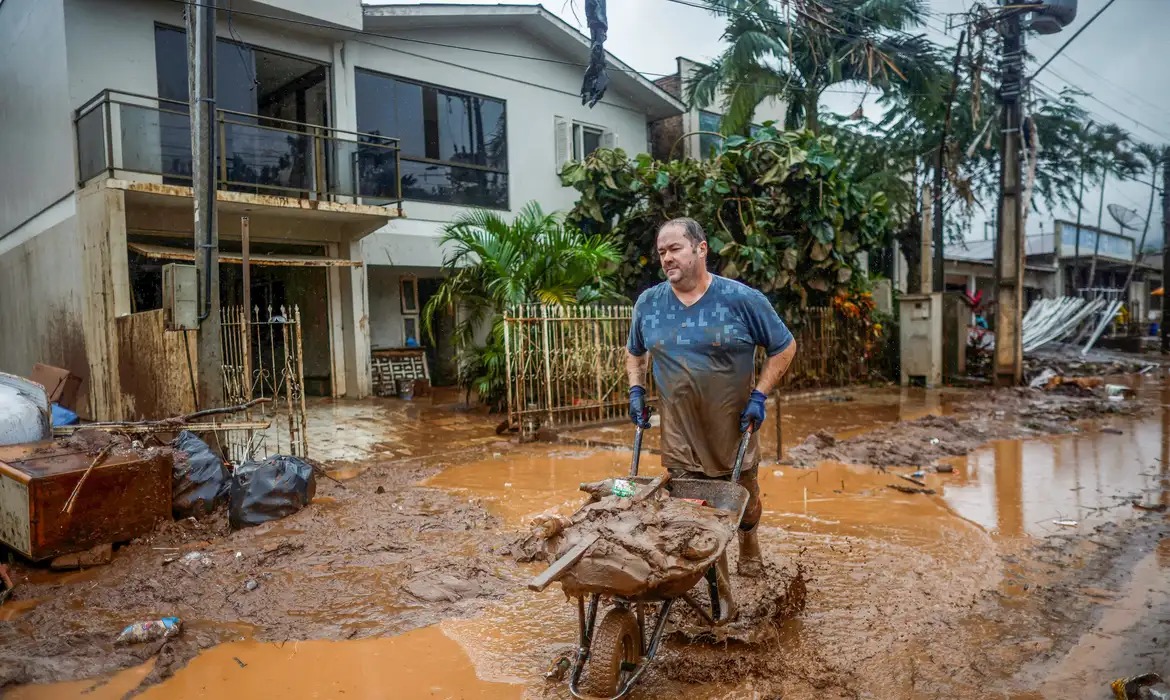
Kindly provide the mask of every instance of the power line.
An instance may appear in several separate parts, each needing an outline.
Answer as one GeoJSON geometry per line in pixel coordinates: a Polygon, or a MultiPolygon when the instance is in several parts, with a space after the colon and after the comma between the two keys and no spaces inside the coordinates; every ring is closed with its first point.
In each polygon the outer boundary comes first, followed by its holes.
{"type": "MultiPolygon", "coordinates": [[[[1123,93],[1128,97],[1144,103],[1148,107],[1161,113],[1166,112],[1170,112],[1170,108],[1165,107],[1152,102],[1144,97],[1120,84],[1113,81],[1068,54],[1061,54],[1061,58],[1068,61],[1087,73],[1095,77],[1106,85],[1112,87],[1123,93]]],[[[1042,45],[1051,48],[1047,43],[1039,39],[1035,39],[1042,45]]],[[[1051,73],[1055,76],[1064,80],[1063,78],[1052,69],[1051,73]]]]}
{"type": "MultiPolygon", "coordinates": [[[[1107,102],[1086,91],[1067,80],[1065,81],[1068,85],[1082,93],[1083,95],[1107,108],[1111,111],[1153,134],[1167,142],[1170,142],[1170,136],[1140,121],[1126,113],[1121,111],[1107,102]]],[[[1037,80],[1033,83],[1048,93],[1050,97],[1058,98],[1060,92],[1047,85],[1037,80]]],[[[1096,116],[1100,117],[1100,114],[1086,108],[1087,112],[1096,116]]],[[[1102,117],[1102,121],[1108,122],[1113,120],[1102,117]]]]}
{"type": "Polygon", "coordinates": [[[1058,56],[1062,53],[1065,48],[1069,45],[1087,29],[1106,10],[1117,0],[1108,0],[1096,13],[1056,50],[1056,52],[1045,61],[1027,80],[1033,80],[1041,72],[1058,56]]]}

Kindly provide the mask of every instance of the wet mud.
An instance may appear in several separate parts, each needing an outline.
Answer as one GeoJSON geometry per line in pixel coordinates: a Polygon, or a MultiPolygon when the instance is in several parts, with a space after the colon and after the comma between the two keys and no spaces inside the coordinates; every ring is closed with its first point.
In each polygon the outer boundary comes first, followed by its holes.
{"type": "Polygon", "coordinates": [[[1139,415],[1148,409],[1145,404],[1136,400],[1112,401],[1101,396],[1060,393],[1048,393],[1027,389],[1007,389],[956,402],[949,415],[932,415],[880,428],[852,438],[842,439],[824,430],[818,431],[785,453],[783,463],[801,467],[813,466],[822,461],[834,461],[882,467],[893,466],[926,467],[948,457],[964,455],[988,441],[1075,432],[1082,421],[1107,417],[1139,415]]]}
{"type": "MultiPolygon", "coordinates": [[[[892,462],[875,470],[880,452],[846,452],[803,468],[766,462],[758,471],[763,507],[759,538],[769,576],[754,580],[731,575],[743,619],[764,622],[714,633],[697,627],[682,605],[658,658],[638,685],[637,698],[978,698],[1107,697],[1112,678],[1155,670],[1169,676],[1165,626],[1170,618],[1170,519],[1156,507],[1170,504],[1170,392],[1152,384],[1124,409],[1039,393],[859,392],[852,403],[815,399],[783,409],[787,450],[824,428],[838,446],[858,439],[890,444],[916,433],[928,447],[944,428],[967,437],[964,452],[922,452],[919,464],[951,467],[918,477],[934,494],[904,494],[888,489],[915,465],[892,462]]],[[[536,594],[523,586],[544,567],[514,562],[507,548],[539,515],[570,516],[584,503],[578,484],[626,473],[630,452],[568,445],[510,445],[458,415],[441,454],[412,435],[408,455],[364,444],[330,467],[345,483],[320,480],[317,502],[291,518],[233,534],[212,521],[176,523],[118,550],[111,566],[66,576],[19,567],[18,608],[0,607],[0,683],[70,682],[6,689],[14,698],[81,697],[97,700],[138,692],[150,698],[391,696],[412,697],[569,698],[566,683],[543,680],[551,662],[575,647],[576,607],[556,585],[536,594]],[[114,649],[111,640],[125,623],[179,613],[189,625],[163,648],[114,649]],[[194,551],[209,555],[208,566],[162,562],[194,551]]],[[[644,474],[660,472],[655,456],[645,455],[644,474]]],[[[625,432],[601,433],[621,445],[625,432]]],[[[735,572],[735,540],[727,549],[735,572]]]]}
{"type": "Polygon", "coordinates": [[[320,479],[316,501],[299,513],[279,521],[231,532],[224,509],[202,520],[189,519],[166,524],[150,535],[118,548],[110,565],[90,570],[82,583],[25,565],[11,567],[18,586],[14,603],[3,608],[12,617],[0,626],[0,689],[20,684],[100,676],[159,657],[146,679],[147,685],[166,678],[202,650],[239,637],[241,627],[257,640],[356,639],[397,634],[453,616],[472,614],[514,586],[519,573],[489,552],[497,544],[499,519],[482,509],[444,492],[414,485],[437,469],[373,465],[348,482],[320,479]],[[180,616],[186,625],[181,637],[149,645],[113,647],[113,638],[125,625],[168,615],[180,616]]]}

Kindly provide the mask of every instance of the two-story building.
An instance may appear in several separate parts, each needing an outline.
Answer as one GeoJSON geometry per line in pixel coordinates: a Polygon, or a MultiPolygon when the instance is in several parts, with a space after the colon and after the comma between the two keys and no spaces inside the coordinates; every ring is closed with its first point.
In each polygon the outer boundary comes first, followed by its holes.
{"type": "MultiPolygon", "coordinates": [[[[216,70],[218,218],[222,302],[226,308],[242,303],[241,221],[249,220],[252,304],[263,308],[300,307],[307,391],[354,398],[370,394],[370,346],[398,346],[419,335],[419,310],[436,287],[444,254],[437,242],[443,226],[468,206],[511,211],[534,199],[549,211],[572,206],[573,192],[559,185],[558,166],[601,145],[620,145],[635,153],[647,150],[647,124],[682,111],[682,104],[610,55],[611,91],[593,110],[581,106],[578,93],[589,44],[584,36],[539,6],[362,5],[356,0],[236,0],[219,8],[216,70]]],[[[84,378],[85,415],[100,419],[148,416],[158,404],[158,359],[142,316],[161,308],[161,266],[195,259],[184,3],[178,0],[5,0],[0,5],[0,249],[0,370],[26,375],[35,361],[62,366],[84,378]]],[[[163,359],[173,364],[187,359],[181,350],[163,359]]]]}

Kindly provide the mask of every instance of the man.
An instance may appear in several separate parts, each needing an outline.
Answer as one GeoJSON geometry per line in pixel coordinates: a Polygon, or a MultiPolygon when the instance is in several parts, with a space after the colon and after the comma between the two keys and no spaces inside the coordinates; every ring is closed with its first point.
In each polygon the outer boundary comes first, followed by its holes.
{"type": "MultiPolygon", "coordinates": [[[[645,408],[645,380],[649,354],[653,356],[653,373],[659,396],[662,431],[662,463],[675,476],[686,478],[730,478],[742,431],[759,429],[765,418],[765,400],[788,368],[796,352],[794,339],[764,294],[739,282],[711,274],[707,268],[708,243],[702,227],[692,218],[678,218],[667,222],[660,227],[655,245],[667,280],[643,292],[635,306],[628,343],[627,369],[630,383],[630,418],[637,425],[648,426],[645,408]],[[765,348],[768,358],[753,389],[752,382],[757,345],[765,348]]],[[[753,433],[744,461],[740,482],[751,495],[739,530],[739,574],[756,577],[764,573],[756,529],[761,515],[757,475],[759,459],[758,440],[753,433]]]]}

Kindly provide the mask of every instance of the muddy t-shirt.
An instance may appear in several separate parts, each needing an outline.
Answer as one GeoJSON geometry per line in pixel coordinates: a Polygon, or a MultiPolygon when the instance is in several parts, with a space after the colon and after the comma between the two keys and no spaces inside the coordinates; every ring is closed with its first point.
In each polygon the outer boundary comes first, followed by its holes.
{"type": "MultiPolygon", "coordinates": [[[[786,349],[794,338],[764,295],[739,282],[715,275],[703,296],[689,308],[680,302],[667,281],[643,292],[635,306],[627,348],[635,357],[650,352],[661,417],[663,466],[703,472],[709,476],[723,476],[731,473],[740,437],[739,416],[747,404],[753,385],[755,348],[762,345],[770,358],[786,349]]],[[[758,440],[753,437],[743,465],[746,470],[758,464],[758,440]]]]}

